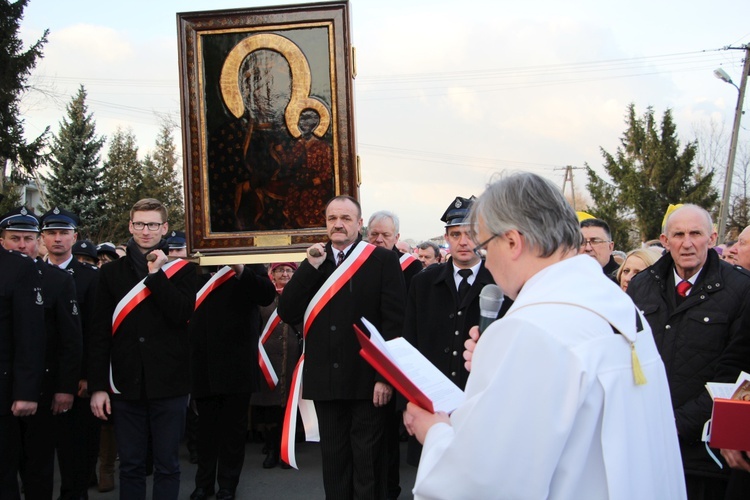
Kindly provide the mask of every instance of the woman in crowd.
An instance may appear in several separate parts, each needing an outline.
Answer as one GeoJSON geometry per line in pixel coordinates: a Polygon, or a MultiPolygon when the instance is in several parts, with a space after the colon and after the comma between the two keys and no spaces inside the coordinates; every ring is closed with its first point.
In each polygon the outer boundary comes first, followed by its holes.
{"type": "Polygon", "coordinates": [[[616,274],[617,280],[623,291],[627,291],[628,285],[634,276],[656,262],[661,257],[661,253],[652,248],[634,249],[628,253],[625,260],[616,274]]]}
{"type": "MultiPolygon", "coordinates": [[[[264,376],[260,380],[261,390],[252,395],[251,404],[256,406],[257,429],[264,434],[267,454],[263,464],[263,468],[272,468],[280,463],[281,434],[285,408],[295,366],[301,354],[302,325],[289,325],[281,321],[275,313],[279,296],[297,268],[297,264],[290,262],[272,264],[270,268],[270,277],[276,288],[277,296],[273,304],[261,308],[261,315],[264,325],[261,335],[261,344],[259,348],[261,354],[265,353],[270,366],[262,370],[264,376]],[[276,375],[277,381],[272,380],[271,370],[276,375]]],[[[291,467],[282,461],[281,468],[291,467]]]]}

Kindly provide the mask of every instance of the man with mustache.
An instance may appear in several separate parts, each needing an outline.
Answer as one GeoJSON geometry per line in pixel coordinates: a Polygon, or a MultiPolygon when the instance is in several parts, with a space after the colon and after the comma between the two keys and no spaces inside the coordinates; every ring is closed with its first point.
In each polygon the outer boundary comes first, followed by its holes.
{"type": "Polygon", "coordinates": [[[403,276],[396,252],[363,242],[360,233],[363,224],[360,204],[350,196],[338,196],[329,201],[325,211],[327,232],[330,240],[327,244],[317,243],[308,248],[306,258],[287,285],[279,300],[278,314],[288,325],[303,322],[305,340],[302,391],[302,399],[313,401],[318,420],[322,455],[324,488],[328,499],[385,498],[385,449],[383,437],[387,412],[385,406],[393,395],[393,390],[359,355],[360,347],[352,326],[364,317],[374,324],[387,340],[400,335],[406,293],[403,276]]]}

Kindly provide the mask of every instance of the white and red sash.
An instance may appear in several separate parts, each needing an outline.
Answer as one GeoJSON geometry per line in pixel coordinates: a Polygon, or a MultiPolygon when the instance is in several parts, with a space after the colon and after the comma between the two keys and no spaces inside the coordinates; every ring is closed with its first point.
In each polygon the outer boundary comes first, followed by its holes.
{"type": "Polygon", "coordinates": [[[261,370],[270,389],[274,390],[278,383],[278,378],[264,347],[265,342],[269,339],[272,333],[281,322],[281,319],[278,315],[277,310],[274,310],[267,322],[262,333],[261,333],[258,345],[258,359],[261,370]]]}
{"type": "Polygon", "coordinates": [[[194,310],[197,310],[210,293],[217,289],[217,288],[236,275],[235,271],[228,266],[223,266],[220,270],[215,273],[198,292],[196,295],[196,300],[194,310]]]}
{"type": "MultiPolygon", "coordinates": [[[[296,417],[298,408],[302,418],[307,441],[320,441],[318,424],[313,401],[301,399],[302,387],[302,377],[305,355],[303,346],[303,352],[293,373],[292,382],[284,417],[284,423],[282,435],[281,459],[298,470],[295,454],[296,417]]],[[[342,262],[325,282],[311,300],[305,312],[304,321],[303,338],[306,338],[308,331],[320,312],[336,294],[357,272],[372,253],[376,247],[361,240],[354,248],[349,257],[342,262]]]]}
{"type": "Polygon", "coordinates": [[[399,261],[401,266],[401,270],[404,271],[414,262],[418,260],[418,259],[413,256],[414,255],[408,253],[404,253],[400,258],[399,261]]]}
{"type": "MultiPolygon", "coordinates": [[[[152,293],[144,283],[148,276],[140,281],[120,300],[115,309],[112,318],[112,336],[114,337],[119,327],[127,316],[152,293]]],[[[187,265],[188,261],[182,259],[178,259],[164,265],[161,269],[169,279],[187,265]]],[[[110,361],[109,374],[111,390],[115,394],[120,394],[114,384],[111,360],[110,361]]]]}

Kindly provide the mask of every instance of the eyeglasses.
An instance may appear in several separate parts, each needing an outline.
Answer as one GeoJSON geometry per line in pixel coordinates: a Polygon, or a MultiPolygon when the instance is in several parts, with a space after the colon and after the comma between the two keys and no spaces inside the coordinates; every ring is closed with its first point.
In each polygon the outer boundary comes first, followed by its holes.
{"type": "Polygon", "coordinates": [[[473,250],[474,254],[483,259],[486,258],[487,254],[486,246],[495,238],[500,235],[493,235],[488,239],[481,243],[476,245],[473,250]]]}
{"type": "Polygon", "coordinates": [[[601,245],[605,243],[609,243],[611,241],[598,238],[592,238],[590,239],[583,239],[581,244],[581,248],[583,248],[587,246],[587,245],[591,245],[592,247],[601,245]]]}
{"type": "Polygon", "coordinates": [[[140,231],[147,227],[149,231],[156,231],[165,223],[155,222],[147,222],[149,223],[131,221],[132,226],[135,230],[140,231]]]}
{"type": "Polygon", "coordinates": [[[293,274],[294,272],[294,270],[289,268],[277,268],[273,270],[273,273],[278,274],[293,274]]]}

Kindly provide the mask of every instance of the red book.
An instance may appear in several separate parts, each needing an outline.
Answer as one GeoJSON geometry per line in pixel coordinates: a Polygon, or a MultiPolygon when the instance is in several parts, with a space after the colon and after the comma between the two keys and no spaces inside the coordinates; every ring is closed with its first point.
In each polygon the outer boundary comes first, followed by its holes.
{"type": "Polygon", "coordinates": [[[431,412],[442,411],[450,413],[463,401],[464,392],[425,358],[417,349],[401,337],[386,342],[374,326],[362,317],[363,323],[370,334],[369,336],[355,324],[354,329],[361,347],[360,355],[397,390],[411,402],[431,412]]]}
{"type": "Polygon", "coordinates": [[[750,406],[750,401],[731,399],[715,398],[714,403],[711,423],[710,446],[714,448],[750,451],[750,406]]]}

